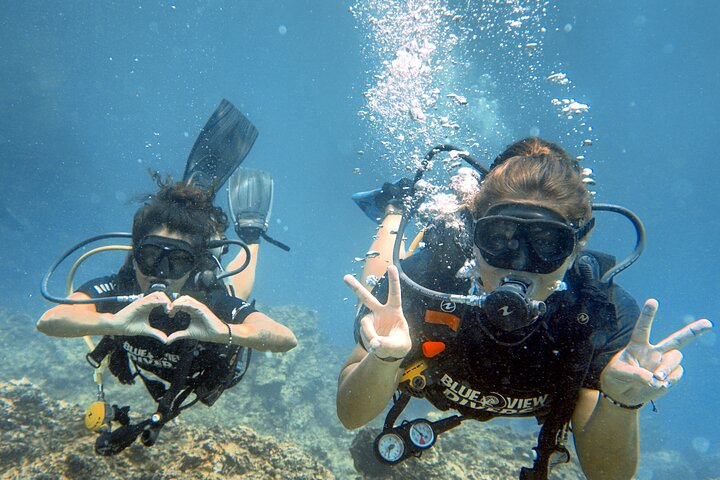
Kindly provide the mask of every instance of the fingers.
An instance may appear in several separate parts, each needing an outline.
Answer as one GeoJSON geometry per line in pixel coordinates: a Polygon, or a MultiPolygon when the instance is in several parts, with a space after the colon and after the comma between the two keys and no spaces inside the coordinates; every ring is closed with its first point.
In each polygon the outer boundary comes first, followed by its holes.
{"type": "Polygon", "coordinates": [[[410,336],[400,330],[393,331],[387,336],[378,335],[371,315],[367,315],[361,319],[361,334],[364,338],[364,343],[368,350],[368,353],[374,353],[382,358],[391,356],[401,358],[407,354],[411,347],[411,341],[410,336]]]}
{"type": "Polygon", "coordinates": [[[673,350],[663,355],[660,364],[655,369],[653,373],[654,378],[662,382],[666,381],[672,372],[673,372],[679,367],[683,357],[683,354],[678,350],[673,350]]]}
{"type": "Polygon", "coordinates": [[[708,332],[713,326],[711,322],[703,318],[692,323],[672,334],[660,342],[655,347],[655,349],[663,353],[669,352],[672,350],[679,350],[696,340],[702,335],[708,332]]]}
{"type": "Polygon", "coordinates": [[[632,334],[630,342],[632,344],[646,346],[650,345],[649,340],[653,321],[659,305],[655,299],[650,299],[645,302],[632,334]]]}
{"type": "Polygon", "coordinates": [[[370,351],[377,348],[380,344],[377,332],[375,328],[373,320],[371,315],[365,315],[361,320],[361,335],[363,335],[364,344],[368,349],[370,351]]]}
{"type": "Polygon", "coordinates": [[[612,376],[609,380],[616,384],[624,384],[627,388],[645,385],[651,385],[649,386],[659,385],[659,381],[655,379],[653,373],[642,367],[629,364],[626,364],[621,367],[615,368],[612,372],[612,376]]]}
{"type": "Polygon", "coordinates": [[[351,275],[345,275],[343,279],[346,284],[356,295],[360,301],[362,303],[373,311],[380,309],[382,305],[369,291],[362,286],[358,280],[351,275]]]}
{"type": "Polygon", "coordinates": [[[150,327],[145,331],[145,336],[148,336],[153,338],[159,341],[164,343],[168,343],[168,339],[169,337],[163,332],[157,329],[150,327]]]}
{"type": "Polygon", "coordinates": [[[163,292],[154,292],[139,299],[131,304],[136,308],[144,312],[149,311],[161,305],[166,313],[172,309],[172,300],[163,292]]]}
{"type": "Polygon", "coordinates": [[[387,306],[392,307],[399,308],[401,305],[401,291],[398,268],[394,265],[390,265],[387,269],[387,276],[389,284],[388,297],[387,306]]]}
{"type": "Polygon", "coordinates": [[[166,344],[170,344],[178,340],[184,339],[186,338],[190,338],[190,333],[186,330],[182,330],[173,333],[166,338],[165,342],[166,344]]]}
{"type": "Polygon", "coordinates": [[[678,366],[675,370],[668,375],[667,380],[668,388],[671,387],[679,382],[682,378],[684,373],[684,369],[682,366],[678,366]]]}

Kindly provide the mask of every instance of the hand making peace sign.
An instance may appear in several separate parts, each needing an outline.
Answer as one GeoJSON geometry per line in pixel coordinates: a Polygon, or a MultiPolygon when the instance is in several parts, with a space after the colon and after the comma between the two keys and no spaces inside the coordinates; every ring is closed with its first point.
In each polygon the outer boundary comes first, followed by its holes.
{"type": "Polygon", "coordinates": [[[387,268],[388,294],[388,301],[384,304],[380,303],[357,279],[350,275],[344,276],[344,281],[354,292],[362,303],[369,309],[370,313],[362,317],[360,332],[363,338],[363,343],[368,349],[369,353],[373,353],[381,359],[392,357],[397,358],[404,358],[410,350],[412,344],[407,323],[402,310],[401,289],[397,267],[392,265],[387,268]]]}
{"type": "Polygon", "coordinates": [[[669,388],[678,382],[683,374],[683,368],[680,364],[682,359],[681,349],[712,328],[712,323],[705,319],[698,320],[673,333],[655,345],[649,342],[652,324],[659,305],[655,299],[648,299],[644,305],[627,346],[615,355],[603,371],[601,377],[601,388],[604,393],[616,401],[626,405],[636,405],[648,402],[663,396],[669,388]]]}

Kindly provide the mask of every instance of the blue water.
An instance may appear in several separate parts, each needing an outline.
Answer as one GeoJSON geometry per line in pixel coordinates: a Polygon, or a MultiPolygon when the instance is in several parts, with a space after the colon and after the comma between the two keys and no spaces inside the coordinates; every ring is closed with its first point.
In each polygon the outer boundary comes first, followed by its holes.
{"type": "MultiPolygon", "coordinates": [[[[0,285],[4,305],[38,315],[48,306],[39,296],[39,282],[48,265],[73,243],[99,232],[128,230],[136,205],[128,201],[135,195],[153,190],[148,167],[180,177],[195,136],[221,98],[228,98],[250,117],[261,133],[245,165],[270,171],[275,179],[276,193],[270,234],[293,247],[289,254],[264,244],[254,296],[263,304],[298,304],[317,310],[329,340],[350,349],[353,302],[341,281],[342,275],[359,269],[353,258],[365,253],[373,227],[348,198],[352,192],[370,189],[398,174],[398,166],[410,164],[402,158],[378,161],[378,129],[357,113],[367,110],[366,93],[384,61],[375,50],[366,17],[350,15],[347,2],[271,1],[138,2],[2,2],[0,17],[0,156],[2,186],[0,193],[0,285]]],[[[566,0],[552,3],[543,19],[542,57],[521,65],[537,66],[538,82],[527,82],[528,71],[513,66],[486,33],[456,48],[455,54],[470,67],[446,66],[456,87],[477,103],[479,76],[488,75],[495,83],[486,92],[495,103],[499,124],[492,135],[481,136],[475,151],[483,160],[517,138],[536,132],[586,156],[598,179],[598,201],[623,204],[642,217],[648,232],[648,248],[640,260],[617,279],[640,300],[653,296],[662,304],[653,333],[655,342],[682,326],[684,317],[719,319],[720,315],[717,239],[720,235],[716,196],[720,167],[714,138],[719,130],[720,40],[715,23],[720,3],[692,1],[591,2],[566,0]],[[568,95],[590,106],[585,127],[559,116],[549,100],[564,92],[541,78],[560,70],[573,80],[568,95]],[[579,148],[590,125],[593,147],[579,148]]],[[[713,453],[720,442],[715,415],[720,410],[716,332],[685,350],[686,379],[658,403],[659,413],[643,412],[644,450],[679,450],[691,459],[706,438],[713,453]]],[[[632,232],[621,222],[606,221],[596,229],[594,245],[622,256],[632,248],[632,232]]],[[[116,268],[120,258],[90,267],[87,275],[116,268]]],[[[465,1],[449,6],[461,12],[473,8],[465,1]]]]}

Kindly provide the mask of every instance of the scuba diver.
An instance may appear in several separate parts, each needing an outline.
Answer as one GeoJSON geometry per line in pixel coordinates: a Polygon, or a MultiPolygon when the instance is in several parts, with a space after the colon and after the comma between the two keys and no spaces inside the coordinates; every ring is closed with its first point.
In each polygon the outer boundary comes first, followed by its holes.
{"type": "Polygon", "coordinates": [[[406,179],[353,197],[369,216],[381,224],[365,263],[361,281],[348,274],[344,280],[361,301],[355,324],[356,346],[343,366],[338,382],[337,415],[350,430],[365,425],[393,401],[382,430],[373,443],[375,457],[384,465],[395,465],[430,448],[441,434],[468,419],[486,421],[496,417],[535,417],[542,426],[534,452],[534,466],[521,468],[520,479],[546,479],[552,466],[569,461],[566,439],[571,429],[581,467],[588,478],[629,479],[636,473],[639,457],[639,409],[667,393],[683,376],[681,349],[713,326],[707,319],[695,321],[656,344],[650,344],[651,327],[659,304],[650,298],[641,309],[626,291],[613,282],[613,277],[637,258],[644,244],[643,228],[636,216],[621,207],[591,203],[581,167],[561,147],[538,138],[528,138],[510,145],[487,170],[465,152],[459,154],[479,171],[473,177],[481,183],[458,213],[466,226],[459,232],[438,221],[427,226],[419,249],[412,245],[401,261],[405,227],[417,209],[416,186],[434,153],[457,150],[445,144],[430,151],[414,182],[406,179]],[[594,224],[593,209],[621,213],[632,220],[639,235],[634,255],[616,265],[612,256],[584,249],[594,224]],[[395,424],[411,397],[425,398],[437,409],[458,412],[435,422],[422,418],[395,424]]]}
{"type": "Polygon", "coordinates": [[[245,301],[252,288],[259,238],[269,238],[266,233],[272,200],[272,179],[264,172],[239,167],[257,136],[254,126],[224,99],[201,132],[189,157],[183,181],[176,182],[155,178],[159,188],[134,215],[132,234],[105,234],[83,242],[66,253],[51,267],[43,280],[42,291],[45,297],[60,304],[44,313],[37,323],[38,330],[47,335],[61,337],[102,336],[101,340],[86,357],[97,373],[106,367],[123,384],[133,384],[138,376],[159,406],[149,418],[135,423],[131,422],[128,406],[122,407],[105,402],[103,385],[96,372],[98,399],[86,412],[86,426],[100,433],[94,447],[99,455],[114,455],[131,445],[139,436],[145,447],[155,444],[162,426],[198,401],[211,406],[227,388],[234,386],[243,377],[249,362],[251,349],[283,353],[295,347],[297,339],[290,330],[254,308],[254,304],[245,301]],[[127,237],[131,239],[130,253],[116,274],[87,281],[66,298],[53,296],[48,291],[49,277],[63,260],[80,248],[96,240],[111,237],[127,237]],[[213,203],[219,187],[229,179],[230,215],[241,241],[227,239],[224,234],[229,222],[226,214],[213,203]],[[231,244],[241,245],[242,250],[229,264],[237,267],[225,272],[219,259],[231,244]]]}

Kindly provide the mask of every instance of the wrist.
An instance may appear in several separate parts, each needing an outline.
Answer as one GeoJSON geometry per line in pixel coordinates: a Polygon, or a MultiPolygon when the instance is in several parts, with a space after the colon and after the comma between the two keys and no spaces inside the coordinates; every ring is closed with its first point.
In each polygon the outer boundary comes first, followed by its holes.
{"type": "Polygon", "coordinates": [[[118,316],[118,314],[105,313],[98,316],[98,332],[91,335],[100,335],[107,336],[122,335],[127,333],[125,323],[122,318],[118,316]]]}
{"type": "Polygon", "coordinates": [[[376,353],[375,351],[369,353],[370,356],[374,357],[374,359],[380,362],[390,364],[398,364],[404,360],[404,356],[402,357],[386,356],[381,356],[376,353]]]}
{"type": "Polygon", "coordinates": [[[631,411],[636,411],[642,408],[646,403],[631,404],[627,404],[617,400],[608,395],[604,391],[599,391],[600,397],[604,399],[612,405],[616,407],[631,411]]]}

